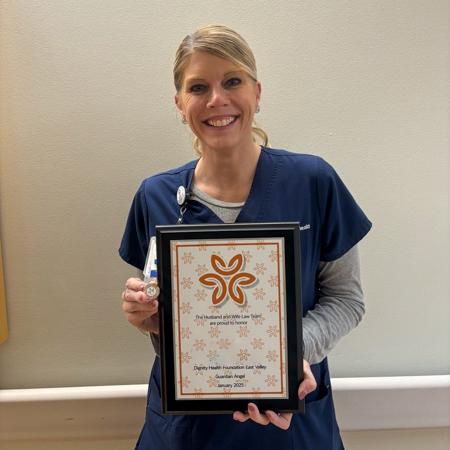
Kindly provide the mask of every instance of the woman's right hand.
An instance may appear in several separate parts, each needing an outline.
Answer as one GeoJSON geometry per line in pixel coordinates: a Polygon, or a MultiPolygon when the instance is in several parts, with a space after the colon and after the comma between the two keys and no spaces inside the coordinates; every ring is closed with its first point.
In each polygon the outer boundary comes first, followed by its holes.
{"type": "Polygon", "coordinates": [[[145,288],[146,284],[139,278],[129,278],[125,284],[125,289],[122,294],[122,308],[129,322],[140,330],[147,331],[152,333],[159,334],[158,306],[158,302],[157,298],[152,299],[147,296],[145,292],[145,288]]]}

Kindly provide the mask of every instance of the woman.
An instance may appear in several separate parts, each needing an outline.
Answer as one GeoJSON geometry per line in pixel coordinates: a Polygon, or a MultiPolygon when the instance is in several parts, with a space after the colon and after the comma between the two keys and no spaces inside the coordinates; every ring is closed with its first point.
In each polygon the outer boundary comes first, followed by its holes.
{"type": "MultiPolygon", "coordinates": [[[[155,232],[155,224],[175,224],[180,218],[180,208],[177,202],[177,190],[181,186],[187,189],[188,197],[181,211],[182,223],[261,222],[298,221],[301,225],[302,290],[304,323],[304,379],[299,388],[299,398],[307,398],[305,415],[279,414],[272,411],[259,411],[255,404],[249,403],[247,413],[236,412],[232,415],[188,416],[162,416],[160,402],[159,358],[156,357],[150,379],[146,421],[136,448],[145,449],[219,450],[224,449],[295,449],[330,450],[343,448],[334,412],[326,355],[340,338],[357,325],[364,312],[359,276],[359,265],[356,245],[370,229],[371,225],[333,169],[322,158],[267,148],[267,135],[254,125],[254,115],[259,109],[261,89],[252,52],[241,36],[224,26],[207,26],[186,37],[178,49],[174,66],[175,101],[183,122],[189,125],[195,136],[194,146],[201,157],[181,167],[149,178],[143,182],[134,199],[119,253],[125,261],[142,270],[150,238],[155,232]],[[264,144],[260,146],[255,141],[262,138],[264,144]]],[[[130,278],[122,295],[123,309],[129,322],[142,331],[149,332],[158,352],[158,302],[146,296],[142,279],[130,278]]]]}

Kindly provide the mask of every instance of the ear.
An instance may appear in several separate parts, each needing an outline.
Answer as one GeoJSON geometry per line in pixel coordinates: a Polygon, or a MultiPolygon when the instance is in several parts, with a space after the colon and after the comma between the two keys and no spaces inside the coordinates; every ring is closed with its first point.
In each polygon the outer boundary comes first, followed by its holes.
{"type": "Polygon", "coordinates": [[[177,93],[174,97],[174,100],[177,107],[181,114],[183,114],[183,112],[182,103],[180,98],[178,94],[177,93]]]}
{"type": "Polygon", "coordinates": [[[258,80],[255,85],[256,93],[257,106],[258,105],[259,105],[260,100],[261,96],[261,84],[258,80]]]}

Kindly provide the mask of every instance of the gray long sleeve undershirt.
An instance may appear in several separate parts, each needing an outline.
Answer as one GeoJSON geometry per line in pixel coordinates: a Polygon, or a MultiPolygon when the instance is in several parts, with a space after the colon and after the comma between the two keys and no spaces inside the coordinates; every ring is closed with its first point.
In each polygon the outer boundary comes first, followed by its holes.
{"type": "MultiPolygon", "coordinates": [[[[357,326],[365,312],[360,276],[360,266],[358,249],[356,245],[336,261],[326,262],[320,262],[317,275],[318,279],[319,295],[318,302],[312,310],[308,311],[303,320],[303,332],[304,358],[311,364],[319,363],[324,359],[341,338],[357,326]]],[[[199,201],[207,206],[226,223],[233,223],[242,208],[242,204],[228,203],[219,201],[200,191],[194,186],[192,199],[199,201]]],[[[159,356],[159,336],[151,333],[151,338],[155,351],[159,356]]]]}
{"type": "Polygon", "coordinates": [[[365,308],[360,278],[360,268],[358,248],[356,244],[352,249],[335,261],[319,263],[318,275],[319,295],[318,301],[313,309],[309,311],[303,319],[303,330],[304,358],[311,364],[318,363],[324,359],[342,337],[349,333],[361,320],[365,312],[365,308]]]}

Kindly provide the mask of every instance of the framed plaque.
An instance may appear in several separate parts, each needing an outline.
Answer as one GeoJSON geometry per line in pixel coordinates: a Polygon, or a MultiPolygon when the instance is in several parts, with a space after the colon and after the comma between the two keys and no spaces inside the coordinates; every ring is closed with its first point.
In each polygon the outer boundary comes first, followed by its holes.
{"type": "Polygon", "coordinates": [[[161,369],[163,412],[167,414],[195,414],[246,411],[249,402],[254,402],[261,411],[270,409],[278,412],[303,411],[305,405],[298,398],[298,387],[303,378],[301,281],[300,276],[300,236],[298,223],[268,223],[264,224],[220,224],[161,226],[156,228],[160,315],[161,369]]]}

